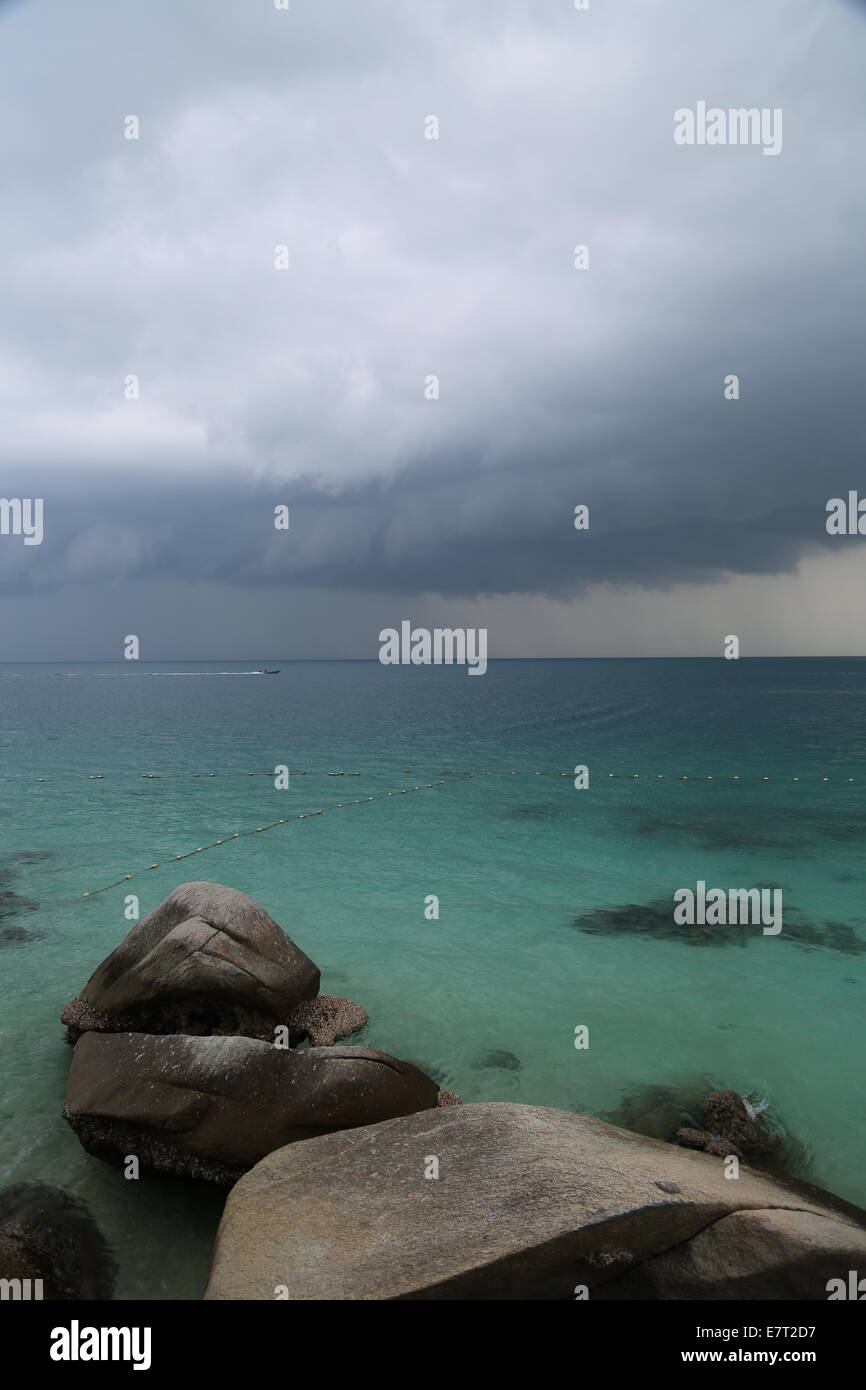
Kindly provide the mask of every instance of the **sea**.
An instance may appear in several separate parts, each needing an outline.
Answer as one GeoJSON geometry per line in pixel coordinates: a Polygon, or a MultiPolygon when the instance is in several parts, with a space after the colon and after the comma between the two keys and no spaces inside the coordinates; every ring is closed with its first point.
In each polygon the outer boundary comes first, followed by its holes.
{"type": "Polygon", "coordinates": [[[377,662],[255,659],[240,662],[1,665],[0,675],[0,1184],[41,1179],[86,1199],[118,1261],[118,1298],[197,1299],[203,1292],[224,1193],[201,1184],[144,1174],[137,1180],[85,1153],[61,1116],[70,1053],[58,1015],[133,924],[185,880],[230,884],[257,899],[322,970],[322,991],[355,999],[369,1011],[370,1024],[352,1040],[415,1062],[465,1100],[541,1104],[649,1127],[678,1110],[688,1116],[711,1089],[732,1088],[751,1098],[788,1145],[797,1174],[854,1202],[866,1203],[864,1056],[866,985],[866,659],[491,660],[483,677],[459,667],[384,667],[377,662]],[[783,929],[775,936],[754,925],[681,928],[673,923],[673,894],[701,883],[726,890],[763,886],[783,895],[783,929]]]}

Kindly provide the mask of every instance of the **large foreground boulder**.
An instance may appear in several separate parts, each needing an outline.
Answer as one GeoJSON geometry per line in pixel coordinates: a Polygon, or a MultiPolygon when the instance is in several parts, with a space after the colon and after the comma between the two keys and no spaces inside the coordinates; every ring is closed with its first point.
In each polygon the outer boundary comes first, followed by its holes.
{"type": "Polygon", "coordinates": [[[827,1300],[831,1280],[841,1278],[846,1285],[848,1270],[864,1268],[864,1234],[838,1219],[802,1210],[740,1210],[714,1223],[683,1244],[646,1261],[609,1287],[609,1296],[621,1299],[712,1300],[827,1300]]]}
{"type": "Polygon", "coordinates": [[[866,1229],[853,1208],[807,1197],[743,1167],[733,1181],[716,1158],[621,1130],[597,1119],[539,1107],[490,1102],[436,1110],[312,1140],[273,1152],[241,1180],[229,1195],[219,1231],[206,1298],[218,1300],[561,1299],[613,1297],[635,1271],[650,1270],[645,1298],[680,1297],[676,1289],[702,1287],[701,1298],[727,1297],[743,1273],[749,1297],[824,1300],[827,1278],[866,1266],[866,1229]],[[725,1233],[735,1219],[750,1233],[744,1253],[725,1233]],[[758,1233],[761,1223],[775,1233],[762,1258],[758,1233]]]}
{"type": "Polygon", "coordinates": [[[116,1271],[115,1262],[90,1212],[81,1200],[62,1190],[39,1182],[16,1183],[0,1191],[0,1280],[4,1280],[2,1297],[20,1300],[102,1300],[111,1299],[116,1271]]]}
{"type": "Polygon", "coordinates": [[[82,991],[61,1014],[72,1042],[86,1031],[244,1035],[273,1041],[275,1025],[289,1025],[295,1009],[319,993],[319,970],[258,903],[235,889],[202,881],[182,884],[152,912],[140,921],[96,970],[82,991]]]}
{"type": "Polygon", "coordinates": [[[143,1166],[229,1184],[277,1147],[340,1129],[350,1129],[437,1106],[438,1085],[412,1065],[370,1048],[347,1046],[290,1049],[243,1037],[207,1037],[91,1032],[84,1035],[73,1050],[64,1115],[89,1153],[118,1162],[135,1154],[143,1166]]]}

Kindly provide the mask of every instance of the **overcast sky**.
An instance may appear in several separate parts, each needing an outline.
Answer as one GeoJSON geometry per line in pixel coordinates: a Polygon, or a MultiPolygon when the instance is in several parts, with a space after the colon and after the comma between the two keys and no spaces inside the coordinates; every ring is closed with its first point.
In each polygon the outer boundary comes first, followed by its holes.
{"type": "Polygon", "coordinates": [[[735,632],[745,654],[866,654],[866,539],[827,536],[826,500],[866,486],[866,6],[844,0],[595,0],[582,12],[569,0],[292,0],[289,12],[255,0],[0,0],[0,140],[4,202],[0,234],[0,496],[44,498],[43,544],[0,535],[0,660],[120,659],[125,634],[138,634],[144,659],[377,655],[379,629],[407,619],[430,626],[487,625],[491,655],[715,655],[735,632]],[[673,138],[675,110],[711,106],[782,109],[783,150],[773,158],[756,146],[677,146],[673,138]],[[275,505],[291,507],[291,531],[273,529],[275,505]],[[574,531],[574,507],[590,506],[589,531],[574,531]],[[740,376],[740,400],[724,399],[727,375],[740,376]],[[575,245],[589,246],[589,269],[574,269],[575,245]],[[289,270],[273,266],[278,245],[289,246],[289,270]],[[135,375],[141,399],[125,399],[125,380],[135,375]],[[125,139],[126,117],[139,119],[139,139],[125,139]],[[429,376],[439,377],[439,399],[424,398],[429,376]],[[425,139],[427,117],[438,117],[439,139],[425,139]]]}

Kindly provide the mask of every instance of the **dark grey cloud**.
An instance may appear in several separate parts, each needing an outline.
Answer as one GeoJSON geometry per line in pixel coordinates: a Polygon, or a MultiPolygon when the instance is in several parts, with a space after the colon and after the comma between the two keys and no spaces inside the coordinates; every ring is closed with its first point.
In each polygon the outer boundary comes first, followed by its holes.
{"type": "Polygon", "coordinates": [[[563,600],[597,586],[707,585],[727,576],[791,574],[806,556],[851,548],[824,533],[825,500],[862,485],[866,185],[857,173],[866,132],[863,6],[796,0],[694,4],[692,0],[597,0],[583,13],[564,0],[445,0],[410,6],[399,0],[294,0],[289,14],[243,0],[107,6],[44,0],[0,9],[0,136],[8,210],[0,234],[0,426],[5,444],[1,494],[45,497],[44,545],[0,539],[0,594],[46,596],[71,586],[202,582],[246,591],[277,586],[386,595],[546,595],[563,600]],[[785,145],[776,159],[755,148],[677,148],[672,112],[697,103],[782,108],[785,145]],[[292,507],[292,532],[273,532],[274,503],[292,507]],[[573,531],[575,504],[591,506],[590,532],[573,531]],[[273,246],[290,245],[291,271],[273,270],[273,246]],[[741,400],[722,399],[726,374],[740,375],[741,400]],[[573,269],[574,244],[590,245],[590,270],[573,269]],[[140,117],[141,139],[123,140],[126,115],[140,117]],[[125,401],[122,382],[140,377],[141,400],[125,401]],[[440,117],[440,140],[424,140],[426,115],[440,117]],[[440,377],[440,400],[423,399],[428,374],[440,377]]]}

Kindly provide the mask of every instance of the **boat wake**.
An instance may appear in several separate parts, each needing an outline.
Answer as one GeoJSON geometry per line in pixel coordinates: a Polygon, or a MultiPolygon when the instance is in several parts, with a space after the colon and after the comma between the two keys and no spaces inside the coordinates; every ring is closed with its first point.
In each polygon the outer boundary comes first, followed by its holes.
{"type": "Polygon", "coordinates": [[[250,670],[252,671],[234,672],[154,672],[146,673],[152,676],[175,676],[196,677],[219,676],[260,676],[272,674],[278,674],[278,671],[264,670],[250,670]]]}

